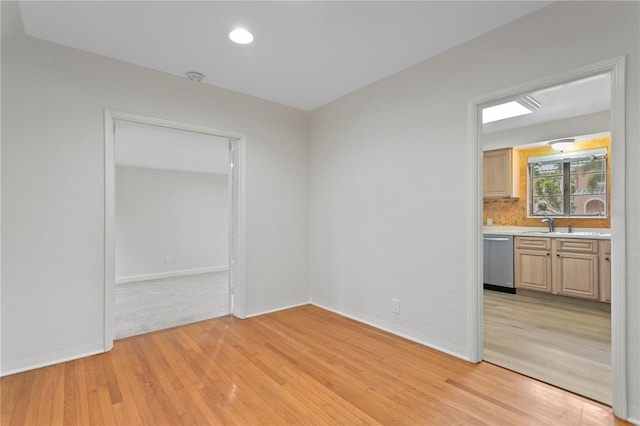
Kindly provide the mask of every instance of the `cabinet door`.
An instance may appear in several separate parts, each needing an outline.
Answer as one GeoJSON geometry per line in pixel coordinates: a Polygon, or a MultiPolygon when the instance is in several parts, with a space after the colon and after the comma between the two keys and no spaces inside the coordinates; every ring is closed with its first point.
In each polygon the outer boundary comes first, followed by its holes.
{"type": "Polygon", "coordinates": [[[550,293],[552,280],[551,269],[551,252],[544,250],[515,250],[515,269],[516,273],[515,284],[516,288],[526,289],[550,293]]]}
{"type": "Polygon", "coordinates": [[[519,170],[518,172],[519,161],[517,156],[512,149],[502,149],[500,150],[488,151],[483,154],[483,196],[489,198],[518,197],[519,185],[519,170]]]}
{"type": "Polygon", "coordinates": [[[599,295],[598,287],[599,279],[599,256],[595,254],[568,253],[562,252],[556,254],[553,266],[554,278],[554,289],[559,294],[597,300],[599,295]]]}
{"type": "Polygon", "coordinates": [[[610,241],[601,241],[600,268],[600,288],[601,292],[600,296],[600,300],[606,302],[611,302],[611,245],[610,241]]]}

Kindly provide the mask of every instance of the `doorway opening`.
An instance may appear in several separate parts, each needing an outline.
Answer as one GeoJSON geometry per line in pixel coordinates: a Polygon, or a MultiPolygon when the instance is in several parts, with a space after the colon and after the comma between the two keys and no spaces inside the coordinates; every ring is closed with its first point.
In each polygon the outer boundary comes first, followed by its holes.
{"type": "MultiPolygon", "coordinates": [[[[484,359],[488,343],[485,332],[486,324],[483,267],[484,253],[482,236],[486,226],[496,219],[492,217],[483,218],[483,178],[487,170],[483,171],[483,149],[513,149],[513,145],[498,146],[495,139],[483,138],[482,109],[526,98],[534,94],[562,86],[571,86],[582,80],[596,79],[604,75],[610,79],[609,88],[611,107],[606,119],[610,130],[611,191],[608,209],[610,222],[611,252],[617,253],[604,258],[610,259],[611,277],[611,302],[610,306],[611,336],[611,402],[615,415],[626,419],[626,408],[625,275],[625,259],[624,216],[615,213],[624,211],[625,199],[624,140],[624,57],[619,57],[474,99],[469,102],[469,120],[470,148],[474,154],[471,167],[475,183],[473,201],[476,214],[472,226],[474,238],[471,249],[474,268],[471,293],[471,360],[478,362],[484,359]]],[[[544,216],[538,217],[528,205],[537,195],[530,185],[525,193],[519,196],[523,204],[513,226],[518,229],[519,219],[543,221],[544,216]]],[[[549,124],[532,142],[547,143],[552,139],[556,139],[554,132],[568,131],[570,127],[567,120],[563,125],[559,122],[549,124]],[[542,133],[547,137],[539,137],[542,133]]],[[[521,295],[548,297],[547,304],[552,304],[560,300],[570,300],[566,293],[558,297],[554,288],[547,292],[523,291],[521,295]]],[[[564,268],[568,269],[577,265],[575,256],[558,267],[545,272],[554,286],[559,278],[552,279],[564,268]]],[[[549,215],[565,228],[574,218],[570,217],[573,210],[568,204],[563,214],[549,215]]],[[[597,300],[579,300],[569,306],[607,303],[599,300],[603,292],[598,287],[597,300]]],[[[503,132],[514,140],[527,139],[514,127],[503,132]]],[[[554,207],[549,197],[533,206],[538,209],[554,207]]],[[[563,253],[549,246],[548,256],[562,260],[563,253]]],[[[548,234],[534,236],[545,243],[554,244],[552,236],[548,234]]],[[[569,200],[569,192],[575,192],[571,186],[566,186],[567,198],[558,193],[559,200],[569,200]]],[[[544,231],[551,231],[551,224],[532,225],[525,222],[525,227],[544,226],[544,231]]],[[[526,165],[520,179],[532,179],[526,165]]],[[[598,240],[592,248],[594,260],[599,253],[598,240]]],[[[601,271],[596,264],[591,272],[598,279],[601,271]]],[[[546,264],[547,252],[538,258],[540,265],[546,264]]],[[[487,305],[495,302],[492,292],[487,299],[487,305]]],[[[586,133],[563,134],[562,139],[586,133]]],[[[536,128],[535,123],[525,128],[533,133],[536,128]]],[[[500,203],[508,204],[514,201],[503,198],[500,203]]],[[[514,275],[518,276],[518,266],[516,257],[514,275]]],[[[517,229],[513,229],[514,240],[518,240],[517,229]]],[[[543,275],[540,267],[536,273],[543,275]]],[[[520,292],[515,284],[516,294],[520,292]]],[[[500,295],[511,296],[507,292],[500,295]]],[[[531,372],[522,373],[535,376],[531,372]]],[[[497,229],[492,226],[491,233],[497,229]]],[[[517,248],[513,249],[517,257],[517,248]]],[[[521,116],[515,120],[523,120],[521,116]]],[[[588,212],[582,212],[585,217],[588,212]]],[[[587,281],[581,280],[581,285],[587,281]]]]}
{"type": "Polygon", "coordinates": [[[115,276],[115,313],[114,338],[118,339],[226,315],[231,312],[231,298],[229,282],[229,185],[231,164],[229,139],[181,130],[117,120],[115,126],[116,201],[115,276]]]}
{"type": "Polygon", "coordinates": [[[112,349],[114,339],[229,314],[244,317],[244,174],[244,135],[187,124],[111,111],[105,111],[105,274],[104,341],[105,351],[112,349]]]}

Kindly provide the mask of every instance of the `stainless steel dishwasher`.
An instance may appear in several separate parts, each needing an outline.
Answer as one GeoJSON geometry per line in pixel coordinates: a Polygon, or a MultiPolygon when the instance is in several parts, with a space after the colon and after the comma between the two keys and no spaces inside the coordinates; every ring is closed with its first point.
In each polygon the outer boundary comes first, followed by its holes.
{"type": "Polygon", "coordinates": [[[514,285],[514,256],[513,235],[489,234],[483,234],[483,278],[484,288],[487,289],[511,293],[517,292],[514,285]]]}

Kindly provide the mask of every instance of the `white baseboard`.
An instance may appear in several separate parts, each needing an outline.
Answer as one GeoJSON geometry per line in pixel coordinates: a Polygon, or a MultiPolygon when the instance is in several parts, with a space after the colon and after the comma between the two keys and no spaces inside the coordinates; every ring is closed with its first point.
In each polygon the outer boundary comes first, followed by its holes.
{"type": "Polygon", "coordinates": [[[315,306],[368,325],[392,334],[420,344],[427,347],[470,362],[469,352],[469,348],[460,347],[423,334],[410,329],[405,328],[353,310],[333,308],[321,302],[316,299],[312,298],[310,303],[315,306]]]}
{"type": "Polygon", "coordinates": [[[224,266],[219,266],[200,268],[191,269],[148,274],[136,275],[132,276],[116,277],[115,282],[118,284],[158,279],[181,276],[186,276],[204,273],[219,272],[223,272],[228,270],[228,265],[222,265],[224,266]]]}
{"type": "Polygon", "coordinates": [[[468,353],[468,349],[440,341],[425,335],[419,335],[419,337],[415,337],[416,332],[413,330],[406,329],[390,323],[365,315],[361,313],[344,309],[338,309],[332,308],[316,299],[302,299],[297,302],[283,306],[269,307],[242,317],[244,319],[310,304],[337,314],[371,326],[406,339],[466,361],[470,361],[468,353]]]}
{"type": "Polygon", "coordinates": [[[67,349],[53,353],[49,353],[8,362],[2,363],[0,375],[2,377],[52,365],[69,361],[94,355],[105,352],[102,340],[88,345],[67,349]]]}
{"type": "Polygon", "coordinates": [[[245,319],[262,315],[276,312],[297,307],[309,304],[310,302],[308,298],[303,298],[286,305],[268,306],[263,308],[259,311],[254,312],[241,317],[241,319],[245,319]]]}

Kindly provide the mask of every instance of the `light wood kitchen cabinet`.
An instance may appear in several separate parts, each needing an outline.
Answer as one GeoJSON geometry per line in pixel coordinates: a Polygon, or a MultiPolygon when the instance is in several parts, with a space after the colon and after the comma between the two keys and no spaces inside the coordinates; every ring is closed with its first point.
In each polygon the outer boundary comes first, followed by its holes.
{"type": "Polygon", "coordinates": [[[587,299],[607,301],[610,297],[610,273],[606,268],[609,263],[610,255],[602,255],[609,241],[603,241],[599,244],[599,240],[568,238],[528,237],[519,236],[515,237],[514,253],[515,286],[518,288],[587,299]],[[601,266],[604,261],[605,267],[601,266]]]}
{"type": "Polygon", "coordinates": [[[515,237],[514,254],[515,287],[525,289],[550,293],[552,292],[552,269],[551,238],[527,237],[515,237]]]}
{"type": "Polygon", "coordinates": [[[483,198],[518,198],[519,194],[519,179],[520,175],[519,170],[519,158],[518,151],[513,149],[501,149],[497,150],[487,151],[483,153],[483,198]]]}
{"type": "Polygon", "coordinates": [[[599,263],[598,240],[554,238],[553,243],[553,252],[554,256],[552,268],[552,292],[556,294],[598,300],[599,296],[599,263]]]}
{"type": "Polygon", "coordinates": [[[600,261],[599,259],[600,267],[600,300],[604,302],[611,302],[611,244],[610,240],[605,240],[600,242],[600,261]]]}

